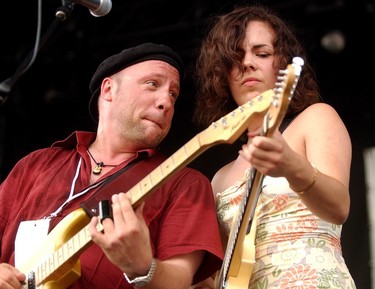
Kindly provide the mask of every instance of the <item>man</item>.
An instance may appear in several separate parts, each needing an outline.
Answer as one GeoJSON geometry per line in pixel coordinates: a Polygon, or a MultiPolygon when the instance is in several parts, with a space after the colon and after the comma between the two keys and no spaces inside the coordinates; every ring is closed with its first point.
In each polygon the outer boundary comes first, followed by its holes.
{"type": "MultiPolygon", "coordinates": [[[[222,252],[210,181],[200,173],[190,168],[183,168],[135,206],[133,196],[125,193],[164,159],[156,150],[169,131],[174,111],[174,105],[180,92],[180,79],[183,74],[183,65],[179,55],[167,46],[148,43],[124,50],[104,60],[93,75],[90,85],[92,96],[90,103],[90,113],[98,123],[97,133],[76,131],[65,140],[56,142],[51,147],[33,152],[19,161],[0,187],[0,215],[1,251],[0,288],[20,288],[25,276],[17,273],[11,265],[26,264],[35,258],[35,254],[25,257],[30,251],[30,243],[38,241],[44,231],[49,232],[62,220],[57,234],[55,229],[47,236],[47,244],[51,243],[51,236],[55,237],[59,248],[66,222],[69,237],[76,237],[77,227],[84,227],[88,222],[81,218],[71,220],[70,216],[83,208],[92,219],[89,225],[89,238],[94,242],[90,246],[81,248],[80,262],[52,279],[53,288],[129,288],[185,288],[208,277],[221,267],[222,252]],[[113,213],[98,221],[97,199],[111,199],[113,213]],[[75,274],[76,269],[81,271],[77,278],[75,274]],[[100,221],[103,228],[97,228],[100,221]]],[[[70,252],[73,243],[46,263],[47,270],[42,265],[41,274],[48,271],[56,259],[70,252]]],[[[42,279],[37,271],[35,278],[49,281],[48,277],[42,279]]],[[[49,247],[39,245],[42,249],[49,247]]]]}

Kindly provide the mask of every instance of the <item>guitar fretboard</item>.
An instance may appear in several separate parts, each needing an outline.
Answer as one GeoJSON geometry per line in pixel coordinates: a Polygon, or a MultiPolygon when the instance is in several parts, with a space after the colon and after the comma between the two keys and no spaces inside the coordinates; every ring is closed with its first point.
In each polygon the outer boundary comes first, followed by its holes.
{"type": "MultiPolygon", "coordinates": [[[[89,230],[89,226],[87,225],[66,242],[58,249],[50,255],[37,266],[36,266],[34,271],[35,277],[35,284],[39,285],[47,280],[50,276],[54,275],[55,276],[59,275],[59,270],[62,270],[62,274],[65,272],[64,267],[68,265],[70,270],[71,264],[68,262],[71,260],[89,246],[92,240],[89,230]]],[[[99,225],[98,228],[100,230],[103,228],[99,225]]]]}

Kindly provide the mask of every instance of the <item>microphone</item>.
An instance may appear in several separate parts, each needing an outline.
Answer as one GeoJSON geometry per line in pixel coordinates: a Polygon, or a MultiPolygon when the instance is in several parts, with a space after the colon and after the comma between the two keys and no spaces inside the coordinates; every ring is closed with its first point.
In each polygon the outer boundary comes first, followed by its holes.
{"type": "Polygon", "coordinates": [[[73,0],[74,3],[84,6],[89,9],[90,12],[93,16],[98,17],[104,16],[108,14],[112,8],[112,4],[111,0],[73,0]]]}

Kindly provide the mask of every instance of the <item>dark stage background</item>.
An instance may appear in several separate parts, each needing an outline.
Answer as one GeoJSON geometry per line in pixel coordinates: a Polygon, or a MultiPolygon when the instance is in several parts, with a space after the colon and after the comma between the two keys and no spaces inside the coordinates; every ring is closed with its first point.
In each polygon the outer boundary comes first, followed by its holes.
{"type": "MultiPolygon", "coordinates": [[[[13,86],[7,100],[0,107],[0,180],[4,179],[17,160],[33,150],[48,146],[55,140],[64,138],[74,130],[94,130],[95,126],[88,113],[89,81],[99,63],[108,56],[125,48],[144,42],[154,42],[168,44],[180,53],[188,70],[182,92],[177,104],[173,128],[161,148],[168,153],[173,153],[200,131],[191,124],[195,88],[192,75],[196,51],[204,34],[207,19],[213,14],[229,11],[235,5],[252,1],[198,0],[181,1],[159,0],[113,0],[113,8],[107,16],[93,17],[85,7],[77,5],[70,16],[56,28],[41,49],[33,65],[13,86]]],[[[362,152],[366,148],[375,146],[374,128],[374,84],[375,50],[373,44],[375,21],[375,1],[341,1],[325,0],[284,1],[271,0],[261,2],[278,10],[281,16],[292,24],[308,49],[310,61],[315,68],[324,100],[335,107],[347,126],[353,142],[353,159],[351,189],[351,213],[343,231],[343,254],[359,289],[371,289],[371,274],[368,211],[375,205],[366,203],[366,190],[362,152]],[[343,47],[331,39],[325,47],[321,45],[321,39],[328,34],[339,31],[346,41],[343,47]]],[[[38,4],[37,0],[21,1],[4,1],[0,21],[0,82],[12,76],[34,46],[37,26],[38,4]]],[[[217,169],[237,154],[238,144],[216,144],[190,164],[211,177],[217,169]]],[[[42,36],[55,21],[55,12],[62,4],[60,0],[42,1],[42,36]]]]}

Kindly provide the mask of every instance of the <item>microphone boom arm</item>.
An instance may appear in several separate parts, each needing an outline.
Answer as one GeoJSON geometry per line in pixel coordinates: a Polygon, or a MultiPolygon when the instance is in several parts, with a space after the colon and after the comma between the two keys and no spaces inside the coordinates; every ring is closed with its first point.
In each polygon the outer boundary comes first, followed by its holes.
{"type": "Polygon", "coordinates": [[[27,56],[12,76],[0,82],[0,104],[4,104],[8,97],[14,85],[18,80],[30,67],[34,58],[35,59],[37,54],[47,41],[48,39],[56,29],[58,25],[67,19],[70,15],[74,7],[73,3],[69,0],[67,1],[63,0],[63,5],[57,9],[56,14],[55,12],[56,17],[54,21],[45,33],[39,45],[34,48],[27,56]]]}

